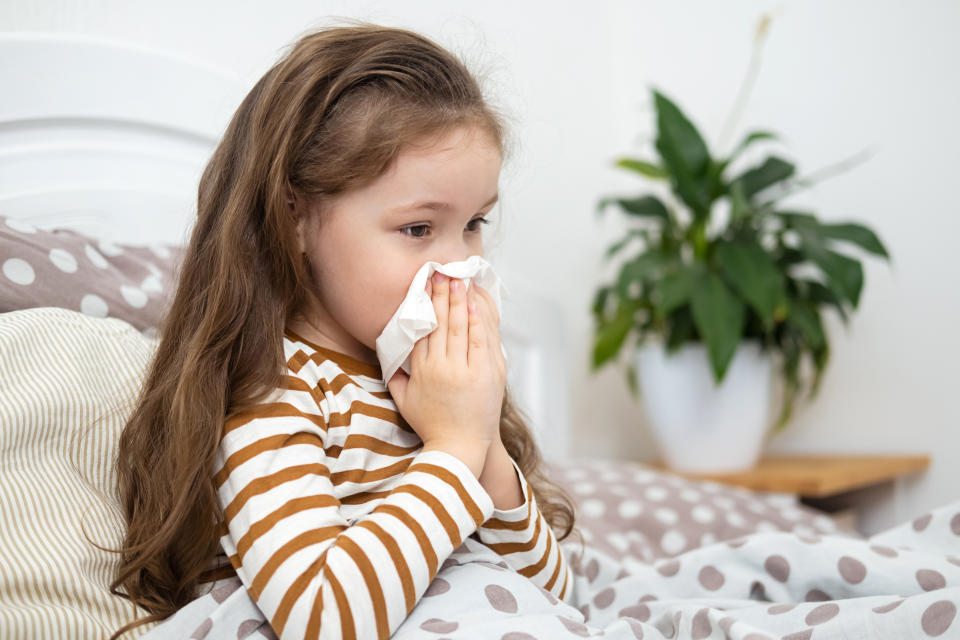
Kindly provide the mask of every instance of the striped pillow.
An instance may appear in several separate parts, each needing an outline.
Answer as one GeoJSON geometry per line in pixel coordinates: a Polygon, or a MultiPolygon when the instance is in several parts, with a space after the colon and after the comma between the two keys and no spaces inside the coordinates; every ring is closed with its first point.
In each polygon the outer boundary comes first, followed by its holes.
{"type": "MultiPolygon", "coordinates": [[[[117,440],[157,343],[121,319],[97,318],[63,308],[41,307],[0,314],[0,639],[103,638],[139,614],[128,601],[108,593],[119,556],[95,548],[85,536],[102,546],[116,548],[121,542],[123,525],[114,470],[117,440]]],[[[125,637],[139,636],[150,628],[146,624],[125,637]]]]}

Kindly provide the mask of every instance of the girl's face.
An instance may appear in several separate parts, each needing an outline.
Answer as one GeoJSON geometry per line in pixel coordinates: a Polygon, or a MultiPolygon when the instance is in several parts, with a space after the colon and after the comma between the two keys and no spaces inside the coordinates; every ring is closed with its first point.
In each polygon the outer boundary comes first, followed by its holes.
{"type": "Polygon", "coordinates": [[[306,252],[317,284],[305,313],[313,326],[296,323],[305,338],[368,363],[378,364],[374,343],[402,301],[417,270],[428,261],[443,263],[464,260],[473,255],[483,255],[482,218],[489,213],[498,197],[498,182],[502,159],[496,145],[480,129],[461,127],[430,145],[402,150],[395,163],[371,185],[345,193],[333,202],[319,229],[318,216],[298,217],[297,226],[301,250],[306,252]]]}

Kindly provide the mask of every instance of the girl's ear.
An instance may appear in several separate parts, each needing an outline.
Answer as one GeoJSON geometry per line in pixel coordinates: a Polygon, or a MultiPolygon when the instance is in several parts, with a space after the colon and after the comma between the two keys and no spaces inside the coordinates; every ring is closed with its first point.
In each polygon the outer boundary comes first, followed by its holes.
{"type": "Polygon", "coordinates": [[[286,201],[289,214],[294,223],[297,236],[298,249],[301,253],[305,252],[305,245],[304,241],[305,225],[306,216],[304,211],[299,208],[299,201],[289,183],[286,186],[286,201]]]}
{"type": "Polygon", "coordinates": [[[288,212],[295,221],[298,217],[297,205],[297,199],[291,186],[287,183],[285,190],[285,196],[288,212]]]}

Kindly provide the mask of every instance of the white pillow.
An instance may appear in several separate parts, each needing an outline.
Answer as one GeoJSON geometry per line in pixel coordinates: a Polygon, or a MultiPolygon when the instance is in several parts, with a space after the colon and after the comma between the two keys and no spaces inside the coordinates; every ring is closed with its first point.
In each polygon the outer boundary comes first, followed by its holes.
{"type": "MultiPolygon", "coordinates": [[[[102,546],[116,549],[122,541],[123,523],[114,470],[117,441],[158,343],[121,319],[92,317],[63,308],[41,307],[0,314],[0,639],[104,638],[122,625],[144,614],[127,601],[108,592],[120,556],[95,548],[83,533],[102,546]]],[[[152,626],[143,624],[124,638],[142,635],[152,626]]]]}

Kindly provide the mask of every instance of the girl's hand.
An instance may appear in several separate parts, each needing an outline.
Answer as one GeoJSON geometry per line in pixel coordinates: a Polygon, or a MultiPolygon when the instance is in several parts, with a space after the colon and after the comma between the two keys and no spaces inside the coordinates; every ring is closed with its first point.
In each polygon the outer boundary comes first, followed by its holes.
{"type": "Polygon", "coordinates": [[[460,457],[478,477],[491,444],[499,435],[499,421],[506,380],[506,370],[495,320],[496,310],[487,294],[473,284],[469,295],[465,293],[463,282],[436,272],[427,287],[434,304],[439,325],[433,332],[417,341],[411,354],[411,372],[409,376],[400,368],[387,384],[399,411],[424,442],[424,450],[439,449],[460,457]],[[474,310],[467,309],[471,302],[474,310]]]}
{"type": "MultiPolygon", "coordinates": [[[[489,352],[492,358],[500,380],[500,390],[505,389],[507,373],[506,361],[501,346],[501,340],[499,331],[500,317],[495,303],[491,295],[484,289],[474,282],[471,286],[468,299],[474,303],[484,319],[489,343],[489,352]]],[[[500,434],[498,428],[495,435],[499,439],[500,434]]],[[[502,403],[503,396],[501,392],[500,398],[502,403]]]]}
{"type": "MultiPolygon", "coordinates": [[[[494,346],[492,354],[505,385],[506,381],[506,364],[502,349],[500,348],[501,342],[499,331],[500,316],[492,296],[484,289],[474,282],[471,286],[470,293],[477,296],[482,312],[491,336],[491,341],[494,346]]],[[[490,477],[491,460],[497,455],[501,453],[507,456],[501,437],[500,429],[498,428],[493,439],[490,444],[486,454],[484,467],[479,478],[486,488],[485,480],[490,477]]]]}
{"type": "MultiPolygon", "coordinates": [[[[505,389],[507,375],[507,367],[501,344],[501,340],[499,331],[500,319],[499,311],[491,295],[484,289],[474,282],[471,287],[470,293],[476,296],[474,300],[484,317],[490,338],[491,352],[500,381],[500,388],[505,389]]],[[[488,450],[488,455],[497,449],[503,447],[499,425],[488,450]]],[[[503,395],[500,399],[502,408],[503,395]]]]}

